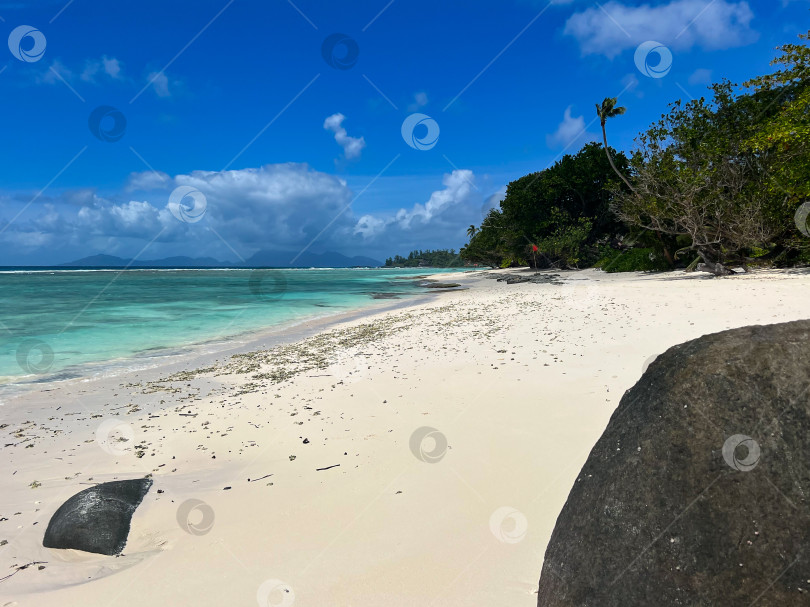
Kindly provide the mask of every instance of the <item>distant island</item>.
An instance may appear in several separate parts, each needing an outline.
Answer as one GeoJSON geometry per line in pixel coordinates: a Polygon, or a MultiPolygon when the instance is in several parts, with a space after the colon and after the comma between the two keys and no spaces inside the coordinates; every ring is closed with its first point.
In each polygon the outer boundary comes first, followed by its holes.
{"type": "Polygon", "coordinates": [[[56,265],[66,268],[180,268],[265,268],[337,268],[422,267],[444,268],[461,267],[474,264],[464,261],[455,249],[438,249],[436,250],[415,250],[410,252],[407,257],[396,255],[387,259],[384,264],[378,260],[364,256],[348,256],[335,252],[327,252],[319,254],[307,252],[299,255],[295,252],[284,252],[264,250],[255,253],[243,262],[237,263],[219,260],[212,257],[173,256],[159,259],[138,260],[105,254],[98,254],[56,265]]]}
{"type": "Polygon", "coordinates": [[[186,256],[178,256],[149,260],[136,260],[103,254],[93,255],[59,265],[65,267],[123,268],[127,267],[180,268],[237,268],[241,267],[326,268],[379,267],[383,265],[380,261],[368,257],[360,256],[349,257],[336,252],[327,252],[320,254],[305,252],[299,255],[295,252],[286,252],[261,250],[241,263],[225,262],[209,257],[194,258],[186,256]]]}
{"type": "Polygon", "coordinates": [[[397,255],[392,258],[386,258],[385,267],[432,267],[437,268],[460,267],[468,265],[454,249],[438,249],[436,250],[417,250],[411,251],[407,257],[397,255]]]}

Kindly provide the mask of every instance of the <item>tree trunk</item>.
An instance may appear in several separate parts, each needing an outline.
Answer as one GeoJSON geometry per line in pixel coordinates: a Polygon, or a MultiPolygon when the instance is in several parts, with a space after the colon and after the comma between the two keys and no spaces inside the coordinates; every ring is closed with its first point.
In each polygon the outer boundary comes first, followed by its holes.
{"type": "Polygon", "coordinates": [[[674,259],[665,242],[661,233],[660,232],[656,232],[659,241],[662,247],[664,255],[671,269],[675,267],[675,263],[674,259]]]}
{"type": "Polygon", "coordinates": [[[603,120],[601,126],[603,133],[603,140],[605,152],[609,161],[609,163],[613,170],[630,189],[634,194],[636,191],[630,183],[618,170],[609,152],[606,136],[606,128],[605,123],[603,120]]]}
{"type": "Polygon", "coordinates": [[[696,268],[697,271],[703,271],[711,273],[717,276],[727,276],[736,275],[736,272],[728,268],[719,261],[713,261],[711,258],[712,256],[702,249],[698,249],[697,252],[703,261],[703,263],[699,263],[696,268]]]}
{"type": "Polygon", "coordinates": [[[730,269],[724,266],[722,263],[718,262],[713,263],[702,263],[698,264],[696,269],[699,271],[703,271],[711,273],[717,276],[730,276],[738,274],[730,269]]]}

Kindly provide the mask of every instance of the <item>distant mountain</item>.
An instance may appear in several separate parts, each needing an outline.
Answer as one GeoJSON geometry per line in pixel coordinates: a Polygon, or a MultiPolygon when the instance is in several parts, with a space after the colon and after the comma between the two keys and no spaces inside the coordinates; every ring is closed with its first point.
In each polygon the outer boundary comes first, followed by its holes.
{"type": "Polygon", "coordinates": [[[127,261],[119,257],[109,255],[99,254],[97,255],[89,256],[72,262],[58,265],[64,266],[87,267],[85,266],[108,267],[118,267],[127,265],[127,261]]]}
{"type": "Polygon", "coordinates": [[[165,267],[228,267],[232,265],[228,262],[223,262],[210,257],[192,258],[185,256],[175,256],[152,261],[144,261],[144,265],[160,266],[165,267]]]}
{"type": "Polygon", "coordinates": [[[333,252],[318,254],[306,252],[297,257],[294,263],[290,263],[298,252],[258,251],[244,263],[236,264],[229,262],[223,262],[210,257],[194,258],[183,256],[177,256],[154,260],[133,260],[105,254],[94,255],[60,265],[64,267],[92,267],[113,268],[136,267],[187,268],[199,268],[214,267],[218,268],[239,267],[337,267],[341,268],[356,267],[378,267],[384,265],[380,261],[362,256],[349,257],[339,253],[333,252]]]}
{"type": "Polygon", "coordinates": [[[132,260],[104,254],[98,254],[60,265],[74,267],[105,267],[109,268],[132,267],[163,267],[186,268],[213,267],[230,267],[234,264],[220,261],[210,257],[194,258],[183,256],[178,256],[155,260],[132,260]]]}
{"type": "Polygon", "coordinates": [[[328,252],[320,254],[305,252],[301,254],[291,263],[292,259],[296,257],[297,252],[259,251],[249,258],[244,265],[252,267],[333,267],[337,268],[358,267],[378,267],[384,265],[379,261],[368,257],[360,256],[349,257],[336,252],[328,252]]]}

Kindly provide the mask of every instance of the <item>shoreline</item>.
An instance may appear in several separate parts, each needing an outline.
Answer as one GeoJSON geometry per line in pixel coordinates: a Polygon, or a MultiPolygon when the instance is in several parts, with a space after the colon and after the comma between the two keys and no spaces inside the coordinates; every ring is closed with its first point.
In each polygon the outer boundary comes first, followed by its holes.
{"type": "MultiPolygon", "coordinates": [[[[150,604],[251,605],[268,580],[281,580],[295,591],[295,605],[354,606],[440,604],[448,607],[533,605],[545,547],[573,481],[624,392],[637,381],[650,359],[675,344],[728,328],[808,318],[809,271],[764,271],[726,279],[681,273],[620,275],[584,270],[563,272],[555,282],[506,284],[474,272],[453,279],[469,289],[425,294],[425,301],[335,322],[267,350],[243,351],[215,366],[163,370],[159,373],[48,390],[4,409],[4,473],[0,485],[0,565],[0,577],[27,563],[42,561],[45,568],[28,567],[0,584],[2,599],[24,605],[150,604]],[[120,558],[42,548],[42,534],[52,513],[66,498],[95,483],[150,475],[155,483],[134,516],[127,546],[120,558]],[[200,510],[183,521],[199,532],[184,530],[178,518],[188,500],[199,500],[213,513],[210,527],[200,510]],[[99,435],[107,419],[132,432],[124,443],[99,435]]],[[[522,274],[526,270],[494,270],[499,274],[522,274]]]]}
{"type": "MultiPolygon", "coordinates": [[[[231,335],[212,337],[204,340],[154,349],[154,355],[149,349],[129,356],[68,366],[52,374],[21,376],[10,376],[0,383],[0,406],[24,394],[36,392],[45,386],[64,385],[69,382],[83,383],[116,378],[137,373],[146,373],[163,369],[176,369],[190,365],[208,366],[213,360],[247,350],[273,347],[292,340],[301,339],[316,332],[325,330],[334,325],[359,317],[419,304],[441,294],[425,287],[424,292],[401,293],[395,298],[374,298],[365,305],[329,312],[321,315],[289,320],[259,328],[247,329],[231,335]],[[26,381],[15,381],[23,378],[32,378],[26,381]]],[[[426,278],[406,277],[398,278],[403,281],[436,280],[445,274],[425,274],[426,278]]]]}

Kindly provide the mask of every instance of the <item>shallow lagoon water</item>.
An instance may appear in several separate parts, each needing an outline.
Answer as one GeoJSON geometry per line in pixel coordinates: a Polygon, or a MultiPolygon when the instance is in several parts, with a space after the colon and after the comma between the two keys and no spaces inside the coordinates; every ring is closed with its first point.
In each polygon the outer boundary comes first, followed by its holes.
{"type": "Polygon", "coordinates": [[[439,272],[433,269],[295,269],[273,270],[227,269],[33,270],[0,270],[0,383],[61,380],[81,375],[84,367],[109,361],[140,360],[162,356],[199,344],[369,306],[379,298],[412,296],[425,292],[412,277],[439,272]]]}

